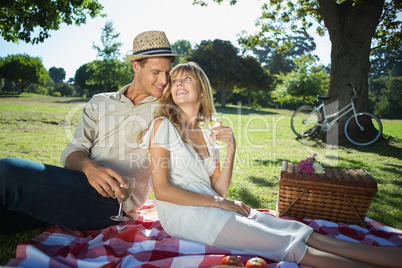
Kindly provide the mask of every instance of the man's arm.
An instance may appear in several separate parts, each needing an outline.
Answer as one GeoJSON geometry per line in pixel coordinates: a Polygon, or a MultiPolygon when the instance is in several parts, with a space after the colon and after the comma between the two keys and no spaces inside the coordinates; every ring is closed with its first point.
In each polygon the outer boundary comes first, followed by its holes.
{"type": "Polygon", "coordinates": [[[124,181],[120,174],[110,168],[106,168],[95,161],[89,158],[91,148],[96,136],[98,120],[98,105],[96,100],[92,99],[85,106],[82,113],[81,118],[74,133],[73,138],[64,150],[61,156],[62,165],[67,168],[80,171],[85,174],[91,186],[95,188],[102,196],[115,198],[115,195],[112,189],[115,189],[120,196],[124,196],[118,184],[125,185],[124,181]]]}

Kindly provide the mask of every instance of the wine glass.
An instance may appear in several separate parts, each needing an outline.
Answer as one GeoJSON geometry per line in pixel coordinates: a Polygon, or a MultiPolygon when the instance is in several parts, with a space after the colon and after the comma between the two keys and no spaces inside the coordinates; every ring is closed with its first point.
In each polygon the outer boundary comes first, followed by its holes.
{"type": "Polygon", "coordinates": [[[118,215],[114,216],[111,216],[110,218],[115,221],[126,221],[130,220],[122,214],[125,212],[123,210],[124,203],[132,194],[134,190],[135,184],[135,179],[132,177],[127,176],[123,176],[123,178],[125,181],[127,185],[127,186],[125,189],[121,184],[120,186],[123,192],[125,197],[123,198],[122,198],[118,195],[116,191],[115,190],[115,195],[117,198],[120,206],[118,215]]]}
{"type": "MultiPolygon", "coordinates": [[[[218,127],[222,125],[223,119],[222,113],[211,113],[209,114],[208,127],[211,132],[214,132],[213,128],[218,127]]],[[[215,135],[214,137],[213,135],[213,144],[211,148],[216,149],[223,148],[217,143],[215,135]]]]}

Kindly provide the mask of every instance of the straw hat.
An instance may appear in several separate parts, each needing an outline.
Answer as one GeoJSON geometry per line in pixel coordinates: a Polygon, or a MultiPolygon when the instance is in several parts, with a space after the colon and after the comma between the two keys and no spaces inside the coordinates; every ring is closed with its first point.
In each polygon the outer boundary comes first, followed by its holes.
{"type": "Polygon", "coordinates": [[[136,36],[133,41],[133,46],[132,53],[126,56],[129,61],[133,61],[138,60],[143,58],[158,57],[170,56],[178,58],[182,55],[173,54],[171,49],[170,44],[164,32],[160,31],[146,31],[136,36]]]}

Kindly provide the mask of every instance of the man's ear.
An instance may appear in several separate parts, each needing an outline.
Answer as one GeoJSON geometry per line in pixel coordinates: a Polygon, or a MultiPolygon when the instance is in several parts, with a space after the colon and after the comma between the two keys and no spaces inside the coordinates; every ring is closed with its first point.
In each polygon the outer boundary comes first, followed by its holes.
{"type": "Polygon", "coordinates": [[[132,63],[132,67],[134,72],[137,72],[141,66],[137,61],[133,61],[132,63]]]}

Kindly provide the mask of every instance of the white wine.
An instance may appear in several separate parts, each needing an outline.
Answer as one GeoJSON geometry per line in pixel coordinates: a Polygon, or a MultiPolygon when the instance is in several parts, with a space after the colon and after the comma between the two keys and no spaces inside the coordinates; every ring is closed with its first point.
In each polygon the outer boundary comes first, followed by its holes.
{"type": "Polygon", "coordinates": [[[134,188],[121,188],[121,189],[123,192],[125,196],[126,197],[122,198],[118,195],[116,191],[115,190],[115,195],[121,203],[122,202],[123,202],[127,200],[131,195],[134,190],[134,188]]]}
{"type": "Polygon", "coordinates": [[[218,121],[212,121],[212,119],[209,123],[210,128],[218,127],[222,125],[222,122],[218,121]]]}
{"type": "MultiPolygon", "coordinates": [[[[218,131],[214,128],[220,127],[222,125],[223,119],[222,113],[210,113],[207,118],[209,119],[208,122],[208,127],[211,132],[216,132],[218,131]]],[[[211,148],[216,149],[222,148],[216,140],[216,136],[214,134],[213,136],[212,144],[211,148]]]]}
{"type": "Polygon", "coordinates": [[[119,203],[119,211],[118,215],[109,217],[115,221],[127,221],[130,219],[129,218],[124,216],[124,201],[126,201],[132,194],[134,190],[135,184],[135,180],[133,177],[127,176],[122,176],[124,180],[127,187],[127,188],[120,185],[120,187],[124,195],[124,198],[122,198],[118,195],[116,191],[114,193],[119,203]]]}

